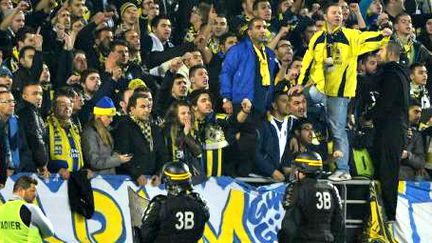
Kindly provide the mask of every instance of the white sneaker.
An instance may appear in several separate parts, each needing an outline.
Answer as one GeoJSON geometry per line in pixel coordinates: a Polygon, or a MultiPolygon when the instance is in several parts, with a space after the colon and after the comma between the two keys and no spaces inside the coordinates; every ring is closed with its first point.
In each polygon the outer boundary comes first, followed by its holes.
{"type": "Polygon", "coordinates": [[[337,170],[332,175],[328,177],[329,180],[336,181],[345,181],[350,180],[352,179],[350,173],[345,171],[337,170]]]}

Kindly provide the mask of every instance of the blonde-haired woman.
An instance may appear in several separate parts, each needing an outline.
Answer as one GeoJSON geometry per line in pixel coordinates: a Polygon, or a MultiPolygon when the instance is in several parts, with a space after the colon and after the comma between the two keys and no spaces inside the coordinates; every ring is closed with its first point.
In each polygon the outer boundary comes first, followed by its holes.
{"type": "Polygon", "coordinates": [[[130,161],[133,155],[125,154],[121,155],[113,152],[113,148],[114,142],[108,128],[113,119],[113,117],[116,113],[116,110],[112,100],[108,97],[104,97],[99,100],[93,110],[93,116],[84,129],[82,135],[82,144],[84,159],[88,167],[93,171],[99,174],[115,174],[115,167],[130,161]]]}

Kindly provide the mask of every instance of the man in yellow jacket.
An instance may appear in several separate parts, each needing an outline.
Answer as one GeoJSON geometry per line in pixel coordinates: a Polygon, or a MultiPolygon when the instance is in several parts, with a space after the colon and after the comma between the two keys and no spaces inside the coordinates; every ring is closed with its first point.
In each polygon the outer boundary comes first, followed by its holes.
{"type": "Polygon", "coordinates": [[[13,190],[13,197],[3,205],[0,206],[0,243],[27,242],[35,243],[38,242],[42,242],[42,239],[54,235],[53,225],[50,221],[44,214],[41,209],[32,203],[36,196],[36,185],[38,184],[37,180],[27,176],[21,176],[15,183],[13,190]]]}
{"type": "Polygon", "coordinates": [[[392,32],[387,28],[378,32],[361,32],[357,30],[342,27],[342,10],[338,4],[334,3],[328,5],[325,11],[326,24],[323,30],[318,32],[312,37],[307,51],[304,57],[301,72],[297,84],[304,86],[311,86],[310,93],[313,102],[322,102],[326,105],[328,121],[333,135],[333,139],[335,146],[333,155],[337,160],[337,171],[328,178],[336,181],[351,180],[348,163],[349,147],[347,135],[345,130],[347,117],[347,111],[349,99],[355,96],[355,91],[357,83],[357,57],[362,54],[379,49],[382,44],[387,43],[392,32]]]}

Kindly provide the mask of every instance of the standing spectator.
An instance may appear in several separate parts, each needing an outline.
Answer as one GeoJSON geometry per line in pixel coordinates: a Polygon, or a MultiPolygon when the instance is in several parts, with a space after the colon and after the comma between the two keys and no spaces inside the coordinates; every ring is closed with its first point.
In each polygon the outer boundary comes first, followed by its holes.
{"type": "Polygon", "coordinates": [[[25,133],[29,148],[32,154],[34,165],[40,175],[49,178],[49,173],[47,167],[49,158],[48,151],[48,132],[46,128],[45,123],[41,115],[40,110],[43,100],[43,93],[41,85],[37,83],[33,84],[26,84],[23,89],[21,106],[17,109],[17,115],[20,117],[21,123],[26,133],[25,133]]]}
{"type": "Polygon", "coordinates": [[[192,67],[191,68],[189,72],[189,77],[191,84],[191,92],[195,91],[193,90],[208,89],[209,87],[209,78],[208,73],[204,65],[197,65],[192,67]]]}
{"type": "Polygon", "coordinates": [[[53,114],[50,115],[47,120],[49,137],[49,147],[50,161],[47,165],[51,173],[59,173],[63,179],[67,180],[70,176],[70,172],[77,171],[84,166],[81,144],[81,137],[77,126],[71,121],[72,111],[72,107],[73,105],[70,97],[64,94],[56,94],[53,106],[53,114]]]}
{"type": "Polygon", "coordinates": [[[288,105],[288,88],[284,83],[280,83],[275,87],[275,91],[270,113],[267,120],[263,125],[260,131],[260,136],[258,140],[257,151],[257,157],[255,162],[255,166],[259,174],[264,176],[271,177],[276,181],[280,182],[285,181],[285,176],[283,173],[283,166],[285,158],[289,136],[289,130],[292,126],[289,124],[288,111],[287,107],[288,105]]]}
{"type": "Polygon", "coordinates": [[[431,101],[428,90],[427,91],[426,86],[428,79],[428,72],[425,65],[419,63],[415,63],[410,66],[411,73],[410,74],[411,83],[410,81],[410,96],[414,98],[421,104],[421,108],[423,109],[430,108],[431,106],[431,101]]]}
{"type": "Polygon", "coordinates": [[[422,110],[420,103],[416,100],[411,98],[410,100],[409,113],[409,121],[410,125],[408,129],[408,142],[406,148],[402,151],[401,164],[399,174],[399,180],[415,181],[418,180],[428,179],[428,175],[425,169],[425,148],[422,135],[418,129],[420,121],[422,110]]]}
{"type": "Polygon", "coordinates": [[[432,59],[432,55],[420,42],[415,39],[414,29],[412,23],[411,16],[404,12],[397,15],[394,24],[395,33],[393,38],[398,42],[402,49],[401,57],[400,58],[400,62],[407,67],[415,63],[430,63],[432,59]]]}
{"type": "Polygon", "coordinates": [[[333,155],[337,160],[337,171],[329,177],[329,179],[338,181],[351,179],[348,166],[349,146],[347,135],[345,130],[347,117],[349,98],[354,97],[357,83],[356,75],[357,69],[357,57],[363,53],[378,49],[383,43],[387,41],[391,33],[391,29],[385,29],[381,32],[361,32],[357,30],[349,29],[342,27],[343,16],[341,7],[336,3],[332,3],[325,8],[326,26],[323,31],[317,32],[312,38],[304,58],[301,73],[297,83],[301,85],[312,84],[316,84],[309,90],[312,100],[317,103],[321,102],[325,104],[327,113],[328,120],[335,144],[335,150],[333,155]]]}
{"type": "Polygon", "coordinates": [[[0,91],[0,137],[3,149],[1,156],[2,156],[7,166],[7,177],[15,173],[26,172],[36,172],[36,169],[33,163],[31,151],[29,150],[26,139],[25,132],[20,120],[14,113],[16,101],[9,90],[0,91]]]}
{"type": "Polygon", "coordinates": [[[119,166],[123,163],[129,162],[133,155],[128,154],[118,154],[113,152],[114,141],[108,129],[113,117],[116,113],[115,106],[111,99],[107,97],[104,97],[99,100],[93,110],[93,116],[86,127],[84,129],[82,135],[82,145],[84,158],[90,169],[95,172],[101,174],[115,174],[115,167],[119,166]]]}
{"type": "Polygon", "coordinates": [[[43,70],[42,42],[42,37],[38,32],[34,37],[35,47],[31,46],[26,46],[21,49],[19,53],[19,63],[20,61],[19,67],[14,74],[14,80],[12,89],[18,96],[22,92],[22,88],[25,83],[34,82],[32,83],[38,82],[40,77],[43,70]]]}
{"type": "Polygon", "coordinates": [[[163,130],[164,131],[165,143],[170,154],[170,161],[177,162],[182,162],[188,165],[191,170],[192,179],[195,183],[197,179],[206,178],[206,177],[202,169],[201,162],[202,151],[201,146],[196,138],[196,132],[194,128],[192,113],[190,105],[184,101],[177,101],[172,104],[168,111],[165,121],[165,126],[163,130]]]}
{"type": "Polygon", "coordinates": [[[383,1],[384,5],[385,13],[388,15],[389,19],[392,23],[395,23],[396,16],[404,12],[404,0],[385,0],[383,1]]]}
{"type": "Polygon", "coordinates": [[[379,89],[380,94],[372,112],[366,114],[366,120],[373,118],[373,122],[375,130],[374,144],[375,154],[374,159],[376,172],[375,175],[381,184],[384,207],[389,224],[393,223],[396,218],[397,195],[398,185],[398,177],[402,152],[407,140],[408,119],[409,97],[409,77],[403,65],[399,64],[401,49],[398,43],[391,41],[386,46],[382,47],[379,53],[379,61],[383,63],[379,89]]]}
{"type": "Polygon", "coordinates": [[[115,149],[121,154],[132,154],[133,156],[129,163],[122,164],[119,168],[118,173],[130,175],[139,186],[143,186],[147,184],[147,176],[151,176],[151,181],[153,185],[160,185],[160,179],[159,175],[163,164],[167,161],[168,157],[164,140],[163,135],[159,127],[153,124],[151,120],[152,103],[146,94],[134,93],[129,100],[128,108],[129,116],[120,120],[115,135],[115,149]]]}
{"type": "Polygon", "coordinates": [[[0,207],[0,222],[2,222],[2,227],[0,227],[0,234],[2,237],[2,241],[7,242],[42,242],[42,239],[55,235],[53,225],[48,218],[47,218],[39,207],[33,204],[35,200],[37,191],[36,187],[38,183],[36,180],[27,176],[21,176],[15,183],[13,189],[13,194],[12,198],[0,207]]]}

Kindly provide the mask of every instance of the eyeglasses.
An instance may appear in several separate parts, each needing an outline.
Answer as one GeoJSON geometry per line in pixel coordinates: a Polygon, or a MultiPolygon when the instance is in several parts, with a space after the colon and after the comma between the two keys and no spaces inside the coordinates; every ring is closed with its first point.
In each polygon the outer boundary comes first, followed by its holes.
{"type": "Polygon", "coordinates": [[[0,101],[1,104],[16,104],[16,101],[14,100],[2,100],[4,101],[0,101]]]}

